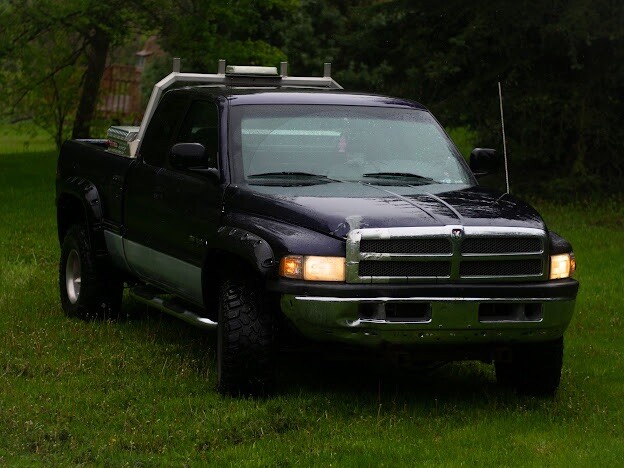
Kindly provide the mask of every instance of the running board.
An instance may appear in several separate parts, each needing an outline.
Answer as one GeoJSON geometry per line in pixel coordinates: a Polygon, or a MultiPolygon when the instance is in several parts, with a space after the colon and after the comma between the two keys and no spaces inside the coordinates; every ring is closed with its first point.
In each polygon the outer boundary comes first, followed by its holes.
{"type": "Polygon", "coordinates": [[[159,296],[160,292],[154,289],[144,286],[139,286],[130,289],[130,296],[145,304],[175,317],[183,320],[190,324],[200,328],[211,329],[217,327],[217,323],[207,318],[199,316],[195,311],[189,310],[188,306],[181,304],[170,299],[164,299],[159,296]]]}

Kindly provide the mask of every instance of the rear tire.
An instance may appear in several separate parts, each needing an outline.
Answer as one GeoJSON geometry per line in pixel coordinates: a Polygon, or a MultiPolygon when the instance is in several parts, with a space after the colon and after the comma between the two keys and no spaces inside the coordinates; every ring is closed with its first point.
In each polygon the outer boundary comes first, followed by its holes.
{"type": "Polygon", "coordinates": [[[218,325],[217,360],[218,389],[221,394],[262,396],[272,392],[274,384],[274,326],[273,317],[264,302],[264,295],[258,280],[248,279],[226,279],[221,286],[218,325]]]}
{"type": "Polygon", "coordinates": [[[115,276],[115,272],[96,262],[92,251],[88,234],[84,226],[80,225],[73,225],[68,231],[62,243],[59,267],[59,287],[61,303],[63,310],[67,316],[76,317],[87,320],[98,319],[117,319],[121,310],[123,287],[123,282],[115,276]]]}
{"type": "Polygon", "coordinates": [[[497,381],[502,385],[514,386],[520,393],[531,395],[548,396],[554,395],[560,383],[563,360],[563,337],[552,341],[537,343],[529,343],[515,346],[512,351],[511,362],[495,362],[495,366],[497,381]]]}

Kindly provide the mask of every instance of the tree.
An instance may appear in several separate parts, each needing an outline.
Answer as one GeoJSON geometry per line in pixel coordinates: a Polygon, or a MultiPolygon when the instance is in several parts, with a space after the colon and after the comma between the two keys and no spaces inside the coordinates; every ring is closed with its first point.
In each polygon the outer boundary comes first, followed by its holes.
{"type": "Polygon", "coordinates": [[[4,113],[32,118],[52,134],[58,146],[65,140],[71,127],[73,138],[87,138],[94,119],[100,83],[110,49],[137,35],[139,30],[160,31],[162,45],[171,55],[182,57],[184,66],[195,71],[207,71],[214,68],[218,58],[227,58],[230,63],[276,64],[285,58],[279,47],[272,45],[278,38],[272,22],[297,9],[298,0],[268,0],[260,3],[250,0],[237,0],[225,3],[206,0],[182,0],[172,3],[155,0],[114,0],[103,2],[92,0],[69,0],[62,2],[54,0],[5,0],[0,6],[0,26],[5,32],[0,41],[0,74],[10,99],[10,106],[4,113]]]}
{"type": "Polygon", "coordinates": [[[211,72],[215,70],[218,59],[225,58],[229,63],[239,64],[276,65],[286,57],[280,49],[279,36],[275,28],[279,21],[297,10],[298,0],[266,0],[262,2],[251,0],[235,0],[227,2],[214,2],[210,0],[186,0],[175,3],[159,17],[161,40],[162,45],[172,56],[181,57],[183,68],[188,71],[199,72],[211,72]]]}
{"type": "Polygon", "coordinates": [[[445,5],[443,10],[433,2],[409,3],[412,9],[407,10],[405,2],[397,2],[405,18],[402,24],[424,19],[430,27],[405,30],[405,40],[426,46],[426,52],[420,59],[413,54],[406,56],[423,71],[422,78],[431,93],[433,107],[448,121],[461,124],[468,123],[476,129],[484,143],[495,144],[500,141],[496,84],[499,80],[504,88],[508,134],[516,183],[542,181],[542,189],[564,190],[570,194],[582,187],[586,190],[596,189],[621,190],[624,171],[624,162],[619,155],[619,147],[624,131],[611,125],[624,111],[623,89],[624,71],[624,4],[609,0],[584,1],[522,2],[494,3],[487,1],[472,6],[456,0],[445,5]]]}
{"type": "Polygon", "coordinates": [[[64,45],[65,37],[61,34],[47,34],[48,40],[44,43],[30,44],[28,53],[31,59],[27,63],[23,63],[19,75],[23,82],[28,82],[27,77],[34,77],[43,69],[52,71],[36,83],[33,89],[22,87],[18,96],[15,109],[20,116],[29,116],[36,125],[49,132],[58,147],[69,137],[74,119],[74,113],[78,104],[79,94],[83,72],[80,67],[70,66],[59,67],[57,50],[64,45]]]}
{"type": "Polygon", "coordinates": [[[134,35],[138,28],[150,26],[150,19],[144,12],[157,9],[158,0],[109,1],[101,2],[94,0],[71,0],[60,2],[53,0],[41,0],[34,2],[27,0],[10,0],[2,4],[0,26],[5,32],[0,43],[0,66],[4,85],[8,92],[10,106],[6,113],[28,116],[55,136],[56,144],[60,145],[67,135],[68,126],[72,127],[73,138],[88,138],[95,113],[99,88],[110,48],[121,43],[134,35]]]}

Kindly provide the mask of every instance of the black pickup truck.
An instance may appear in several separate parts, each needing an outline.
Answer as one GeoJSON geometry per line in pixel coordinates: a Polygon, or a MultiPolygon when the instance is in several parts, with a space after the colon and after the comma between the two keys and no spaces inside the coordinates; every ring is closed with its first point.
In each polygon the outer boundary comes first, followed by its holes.
{"type": "Polygon", "coordinates": [[[576,263],[569,243],[548,229],[538,212],[513,196],[480,187],[475,177],[493,170],[497,163],[493,150],[475,149],[468,165],[434,117],[420,104],[399,98],[346,92],[330,77],[298,78],[264,67],[227,67],[222,63],[214,76],[174,72],[156,85],[143,122],[139,128],[112,127],[106,140],[67,141],[58,159],[56,203],[61,254],[59,273],[61,304],[67,315],[83,317],[113,317],[120,312],[124,286],[137,299],[198,326],[217,329],[218,390],[228,394],[270,392],[274,379],[274,364],[282,335],[306,341],[402,351],[414,359],[477,360],[494,363],[498,381],[527,393],[554,394],[560,382],[564,332],[572,317],[579,283],[571,278],[576,263]]]}

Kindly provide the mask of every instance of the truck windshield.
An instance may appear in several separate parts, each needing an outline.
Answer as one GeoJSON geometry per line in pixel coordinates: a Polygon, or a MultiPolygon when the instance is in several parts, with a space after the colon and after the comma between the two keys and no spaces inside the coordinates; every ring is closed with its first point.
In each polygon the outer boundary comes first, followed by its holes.
{"type": "Polygon", "coordinates": [[[301,180],[305,174],[306,183],[312,184],[333,181],[346,181],[385,185],[472,184],[472,178],[454,145],[428,112],[414,109],[353,106],[321,105],[244,105],[233,107],[230,123],[230,150],[239,156],[245,181],[257,185],[283,183],[285,179],[301,180]]]}

